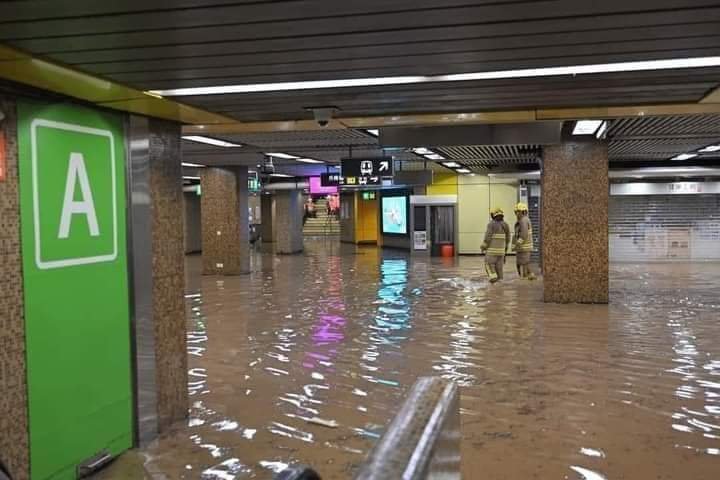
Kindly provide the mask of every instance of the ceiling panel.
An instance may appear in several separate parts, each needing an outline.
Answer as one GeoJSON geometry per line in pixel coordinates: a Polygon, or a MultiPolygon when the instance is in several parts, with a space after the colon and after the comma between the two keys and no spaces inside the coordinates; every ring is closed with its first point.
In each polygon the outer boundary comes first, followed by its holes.
{"type": "MultiPolygon", "coordinates": [[[[0,41],[143,90],[216,85],[408,75],[430,75],[566,65],[720,55],[720,4],[715,0],[605,0],[601,3],[566,0],[369,0],[348,3],[335,0],[247,1],[215,0],[127,0],[123,2],[99,2],[92,0],[65,2],[61,8],[49,0],[0,3],[0,41]]],[[[185,102],[247,121],[277,120],[310,118],[303,106],[338,105],[341,117],[449,111],[471,111],[697,101],[719,84],[720,68],[693,70],[434,84],[181,98],[185,102]]]]}

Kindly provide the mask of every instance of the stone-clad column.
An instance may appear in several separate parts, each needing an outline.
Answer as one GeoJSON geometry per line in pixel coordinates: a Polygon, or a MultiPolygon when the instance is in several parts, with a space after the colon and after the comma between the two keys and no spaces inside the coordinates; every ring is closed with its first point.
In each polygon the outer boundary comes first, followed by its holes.
{"type": "Polygon", "coordinates": [[[248,198],[247,167],[209,168],[201,169],[201,209],[203,273],[210,275],[235,275],[250,272],[249,251],[248,198]]]}
{"type": "Polygon", "coordinates": [[[183,203],[181,153],[181,126],[177,123],[149,118],[149,187],[151,200],[153,321],[155,334],[155,356],[158,428],[163,433],[173,422],[186,418],[188,409],[186,332],[184,291],[185,284],[183,203]]]}
{"type": "Polygon", "coordinates": [[[303,248],[302,200],[301,191],[297,190],[280,190],[273,195],[274,199],[274,206],[275,252],[281,254],[290,254],[302,252],[303,248]]]}
{"type": "Polygon", "coordinates": [[[0,121],[0,143],[4,143],[4,149],[0,153],[4,158],[4,179],[0,180],[0,273],[1,283],[0,294],[0,461],[6,465],[13,479],[24,480],[29,479],[29,450],[27,392],[22,265],[20,238],[19,185],[18,171],[16,103],[0,96],[0,109],[5,115],[4,120],[0,121]]]}
{"type": "Polygon", "coordinates": [[[544,148],[542,178],[542,247],[545,302],[568,303],[607,303],[609,294],[608,267],[609,262],[608,231],[608,212],[609,192],[607,144],[593,139],[589,141],[574,141],[544,148]]]}
{"type": "Polygon", "coordinates": [[[270,243],[274,242],[274,205],[273,196],[267,193],[263,193],[261,196],[261,235],[263,243],[270,243]]]}

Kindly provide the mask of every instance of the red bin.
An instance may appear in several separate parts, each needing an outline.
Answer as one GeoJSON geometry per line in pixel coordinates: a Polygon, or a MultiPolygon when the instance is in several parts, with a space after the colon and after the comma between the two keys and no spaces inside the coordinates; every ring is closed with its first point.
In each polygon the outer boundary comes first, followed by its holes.
{"type": "Polygon", "coordinates": [[[447,244],[445,245],[441,245],[440,250],[441,257],[453,257],[454,255],[454,246],[451,244],[447,244]]]}

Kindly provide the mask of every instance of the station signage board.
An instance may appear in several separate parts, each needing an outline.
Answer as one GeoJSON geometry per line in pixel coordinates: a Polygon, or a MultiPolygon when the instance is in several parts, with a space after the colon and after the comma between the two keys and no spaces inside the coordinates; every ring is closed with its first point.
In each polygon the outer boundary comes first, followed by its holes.
{"type": "Polygon", "coordinates": [[[341,177],[340,173],[322,173],[320,179],[320,183],[322,187],[336,187],[340,185],[341,177]]]}
{"type": "Polygon", "coordinates": [[[393,163],[392,159],[386,158],[378,158],[374,159],[342,159],[342,170],[341,185],[352,186],[379,185],[382,183],[382,178],[393,177],[393,163]]]}
{"type": "Polygon", "coordinates": [[[77,466],[103,451],[115,456],[132,446],[132,390],[126,218],[126,142],[123,116],[74,105],[24,101],[18,103],[18,155],[23,271],[25,330],[31,471],[34,478],[53,479],[75,478],[77,466]]]}

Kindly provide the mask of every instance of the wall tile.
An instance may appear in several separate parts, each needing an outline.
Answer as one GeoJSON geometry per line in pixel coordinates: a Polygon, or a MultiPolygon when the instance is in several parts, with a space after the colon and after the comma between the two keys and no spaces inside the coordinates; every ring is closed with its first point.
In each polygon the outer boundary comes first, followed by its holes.
{"type": "Polygon", "coordinates": [[[203,274],[234,275],[250,272],[249,253],[250,245],[249,241],[247,167],[236,167],[234,168],[205,168],[201,173],[201,184],[202,188],[201,203],[202,249],[203,274]]]}
{"type": "Polygon", "coordinates": [[[607,146],[602,142],[567,143],[557,146],[545,147],[543,157],[542,190],[542,210],[544,297],[546,302],[569,303],[608,303],[609,287],[608,213],[609,191],[607,146]]]}
{"type": "Polygon", "coordinates": [[[180,125],[172,122],[150,119],[149,123],[150,139],[150,180],[152,223],[153,285],[153,317],[155,325],[157,402],[159,431],[165,431],[173,422],[186,418],[188,409],[186,336],[184,290],[184,236],[180,125]]]}
{"type": "Polygon", "coordinates": [[[0,182],[0,279],[2,287],[0,289],[0,459],[7,467],[15,480],[25,480],[29,478],[29,461],[27,395],[25,352],[25,336],[20,231],[19,194],[17,144],[17,129],[16,106],[14,100],[0,96],[0,110],[7,116],[0,123],[0,133],[5,137],[7,172],[5,180],[0,182]]]}

